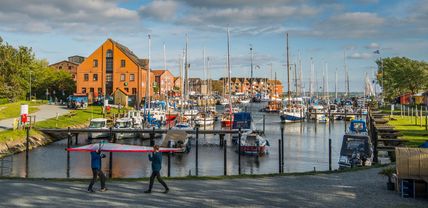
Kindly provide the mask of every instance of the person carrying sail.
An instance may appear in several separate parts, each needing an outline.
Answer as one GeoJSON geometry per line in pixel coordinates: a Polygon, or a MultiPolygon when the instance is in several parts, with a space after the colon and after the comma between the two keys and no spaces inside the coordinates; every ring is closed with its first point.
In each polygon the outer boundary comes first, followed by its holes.
{"type": "Polygon", "coordinates": [[[100,191],[102,192],[107,191],[107,188],[105,186],[105,182],[106,178],[101,168],[102,164],[102,158],[105,158],[105,155],[101,153],[101,143],[100,146],[96,151],[92,151],[90,152],[91,158],[91,165],[93,177],[90,183],[88,188],[88,192],[92,193],[96,192],[93,189],[93,185],[94,185],[97,179],[97,175],[100,179],[101,185],[101,187],[100,191]]]}

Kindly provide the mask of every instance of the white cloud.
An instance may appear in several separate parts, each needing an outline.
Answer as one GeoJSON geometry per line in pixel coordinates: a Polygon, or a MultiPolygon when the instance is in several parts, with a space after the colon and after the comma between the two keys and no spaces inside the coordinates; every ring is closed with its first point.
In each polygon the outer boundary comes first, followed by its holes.
{"type": "Polygon", "coordinates": [[[357,52],[355,52],[348,56],[347,57],[351,59],[369,59],[373,57],[373,54],[371,53],[361,52],[363,53],[357,52]]]}
{"type": "Polygon", "coordinates": [[[368,45],[364,47],[366,48],[369,49],[380,49],[380,45],[377,43],[373,42],[368,45]]]}
{"type": "Polygon", "coordinates": [[[152,2],[146,6],[142,6],[140,9],[140,14],[144,17],[152,18],[164,21],[169,20],[170,20],[176,15],[176,11],[179,4],[175,1],[167,0],[158,0],[152,2]]]}

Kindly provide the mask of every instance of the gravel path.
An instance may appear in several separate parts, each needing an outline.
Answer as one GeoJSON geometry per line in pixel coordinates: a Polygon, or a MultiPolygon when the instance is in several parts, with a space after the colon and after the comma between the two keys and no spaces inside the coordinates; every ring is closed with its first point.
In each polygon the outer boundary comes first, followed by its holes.
{"type": "MultiPolygon", "coordinates": [[[[128,181],[117,181],[107,182],[108,192],[86,193],[87,182],[32,180],[13,179],[9,180],[0,180],[0,207],[11,207],[111,207],[413,207],[427,207],[428,199],[409,199],[401,198],[397,192],[386,191],[386,178],[377,174],[380,169],[370,169],[361,171],[332,174],[324,174],[300,176],[291,176],[271,177],[252,179],[199,180],[170,180],[166,181],[172,190],[167,194],[161,193],[162,189],[159,183],[155,183],[154,191],[150,194],[142,193],[147,187],[147,181],[132,182],[128,181]]],[[[95,186],[99,187],[99,183],[95,186]]]]}
{"type": "MultiPolygon", "coordinates": [[[[39,110],[36,112],[29,115],[35,115],[36,117],[36,122],[45,120],[56,117],[58,113],[59,117],[60,116],[68,113],[69,111],[65,106],[53,105],[42,105],[38,106],[39,110]]],[[[8,130],[13,128],[13,123],[15,118],[12,118],[8,119],[0,120],[0,131],[8,130]]]]}

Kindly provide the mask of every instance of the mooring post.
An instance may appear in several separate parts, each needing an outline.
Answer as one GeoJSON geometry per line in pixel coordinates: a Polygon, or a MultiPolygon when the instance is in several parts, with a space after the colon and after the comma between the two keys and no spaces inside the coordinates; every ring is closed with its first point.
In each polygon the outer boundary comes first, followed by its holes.
{"type": "Polygon", "coordinates": [[[344,130],[346,134],[347,126],[347,110],[345,107],[345,111],[344,124],[344,130]]]}
{"type": "Polygon", "coordinates": [[[281,125],[281,170],[283,174],[284,172],[284,125],[281,125]]]}
{"type": "MultiPolygon", "coordinates": [[[[172,151],[168,152],[168,163],[167,176],[170,177],[171,173],[171,152],[172,151]]],[[[168,141],[168,147],[170,148],[172,147],[171,142],[172,141],[168,141]]]]}
{"type": "Polygon", "coordinates": [[[28,178],[29,172],[29,139],[30,129],[28,126],[26,129],[26,152],[25,169],[25,177],[28,178]]]}
{"type": "Polygon", "coordinates": [[[195,161],[196,159],[195,163],[196,167],[194,168],[196,168],[195,173],[197,177],[198,175],[198,163],[199,159],[198,158],[198,148],[199,144],[198,146],[199,141],[198,143],[199,137],[199,127],[196,127],[196,133],[195,144],[196,142],[195,146],[196,144],[195,161]]]}
{"type": "Polygon", "coordinates": [[[263,135],[265,135],[265,123],[266,125],[265,120],[265,114],[263,114],[263,135]]]}
{"type": "Polygon", "coordinates": [[[222,147],[224,143],[224,138],[225,134],[220,134],[222,133],[219,134],[220,140],[220,146],[222,147]]]}
{"type": "Polygon", "coordinates": [[[241,175],[241,128],[239,128],[238,139],[238,175],[241,175]]]}
{"type": "MultiPolygon", "coordinates": [[[[111,151],[109,154],[109,178],[112,178],[113,161],[113,154],[111,151]]],[[[112,127],[110,127],[109,130],[109,140],[115,142],[113,138],[112,127]]]]}
{"type": "Polygon", "coordinates": [[[224,174],[226,177],[227,173],[227,141],[225,138],[224,142],[224,146],[223,144],[224,150],[224,174]]]}
{"type": "MultiPolygon", "coordinates": [[[[66,151],[67,153],[67,166],[66,175],[68,179],[70,176],[70,153],[68,150],[66,151]]],[[[70,132],[70,127],[68,127],[67,142],[67,149],[69,149],[70,147],[71,142],[72,144],[72,134],[70,132]]]]}
{"type": "Polygon", "coordinates": [[[331,143],[332,141],[330,137],[329,140],[329,171],[332,171],[332,148],[331,143]]]}
{"type": "Polygon", "coordinates": [[[282,172],[281,163],[282,165],[281,158],[281,151],[282,153],[281,148],[281,139],[278,139],[278,163],[279,171],[280,175],[282,172]]]}
{"type": "MultiPolygon", "coordinates": [[[[78,133],[76,133],[75,136],[75,145],[78,145],[78,133]]],[[[70,140],[70,142],[71,142],[71,141],[70,140]]]]}
{"type": "Polygon", "coordinates": [[[153,126],[152,131],[150,134],[150,146],[154,146],[154,136],[155,132],[154,134],[155,130],[155,126],[154,128],[153,126]]]}

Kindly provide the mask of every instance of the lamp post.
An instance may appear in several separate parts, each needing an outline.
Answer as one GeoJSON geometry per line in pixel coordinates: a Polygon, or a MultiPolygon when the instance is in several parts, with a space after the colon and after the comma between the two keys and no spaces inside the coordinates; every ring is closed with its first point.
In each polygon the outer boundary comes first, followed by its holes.
{"type": "Polygon", "coordinates": [[[30,74],[29,85],[30,85],[29,92],[29,100],[31,103],[31,93],[32,95],[31,87],[32,89],[31,83],[32,85],[31,78],[32,80],[31,73],[32,73],[30,70],[30,74]]]}

